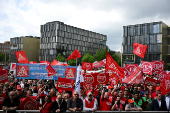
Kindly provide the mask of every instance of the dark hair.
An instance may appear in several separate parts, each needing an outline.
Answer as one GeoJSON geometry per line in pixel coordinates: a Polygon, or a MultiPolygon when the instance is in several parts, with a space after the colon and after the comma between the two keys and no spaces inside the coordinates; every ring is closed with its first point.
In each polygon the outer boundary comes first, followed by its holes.
{"type": "Polygon", "coordinates": [[[34,88],[33,93],[38,93],[38,91],[39,90],[35,89],[34,88]]]}
{"type": "Polygon", "coordinates": [[[159,96],[157,95],[162,93],[157,93],[156,96],[159,96]]]}
{"type": "Polygon", "coordinates": [[[51,102],[51,95],[47,95],[48,98],[51,102]]]}

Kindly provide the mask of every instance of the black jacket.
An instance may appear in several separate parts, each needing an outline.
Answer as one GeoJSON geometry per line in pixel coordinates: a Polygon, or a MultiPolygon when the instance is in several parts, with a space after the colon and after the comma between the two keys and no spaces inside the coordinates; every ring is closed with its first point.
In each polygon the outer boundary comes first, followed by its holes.
{"type": "Polygon", "coordinates": [[[79,98],[75,101],[74,102],[73,98],[70,98],[67,103],[67,108],[70,109],[68,108],[73,108],[77,107],[77,109],[80,108],[83,110],[83,101],[79,98]]]}
{"type": "Polygon", "coordinates": [[[154,99],[152,102],[151,107],[151,111],[166,111],[167,110],[166,103],[164,100],[161,100],[161,107],[159,107],[159,103],[158,103],[157,99],[154,99]]]}
{"type": "Polygon", "coordinates": [[[59,109],[60,109],[60,112],[65,112],[67,109],[67,104],[65,100],[62,100],[62,102],[59,108],[58,103],[57,101],[53,102],[52,108],[52,112],[55,113],[56,113],[56,110],[59,109]]]}

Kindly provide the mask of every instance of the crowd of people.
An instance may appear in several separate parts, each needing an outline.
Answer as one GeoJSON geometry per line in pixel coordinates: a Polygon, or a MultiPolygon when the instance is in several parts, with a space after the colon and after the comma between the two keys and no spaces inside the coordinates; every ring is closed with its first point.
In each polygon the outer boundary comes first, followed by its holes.
{"type": "Polygon", "coordinates": [[[57,81],[51,80],[19,80],[15,79],[14,74],[10,73],[9,76],[9,81],[5,83],[0,83],[0,109],[6,111],[10,113],[15,112],[15,110],[20,109],[19,106],[25,99],[25,98],[29,97],[36,101],[40,103],[39,110],[43,113],[47,113],[54,112],[52,113],[69,111],[73,112],[80,111],[90,111],[94,112],[98,110],[105,111],[162,111],[170,111],[170,92],[167,92],[166,95],[162,95],[160,89],[160,85],[158,82],[157,86],[145,86],[143,83],[139,84],[130,84],[118,83],[117,85],[111,86],[108,84],[99,84],[96,90],[93,85],[87,86],[86,90],[81,84],[80,90],[80,94],[76,91],[68,91],[60,90],[56,89],[57,81]]]}

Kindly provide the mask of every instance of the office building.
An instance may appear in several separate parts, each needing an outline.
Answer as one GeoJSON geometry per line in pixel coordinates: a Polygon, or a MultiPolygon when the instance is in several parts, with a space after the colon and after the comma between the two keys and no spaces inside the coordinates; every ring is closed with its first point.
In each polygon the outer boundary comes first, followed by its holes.
{"type": "Polygon", "coordinates": [[[26,36],[22,36],[20,37],[10,38],[11,49],[10,50],[10,62],[17,62],[17,59],[15,55],[15,51],[25,51],[25,53],[29,61],[34,61],[39,62],[39,57],[40,41],[40,37],[26,36]]]}
{"type": "Polygon", "coordinates": [[[9,56],[10,48],[11,46],[9,41],[5,41],[4,43],[0,43],[0,52],[4,54],[8,54],[9,56]]]}
{"type": "Polygon", "coordinates": [[[56,21],[52,21],[54,22],[49,22],[43,25],[41,25],[41,29],[40,48],[40,60],[46,60],[50,62],[54,59],[55,59],[59,52],[60,53],[66,58],[76,49],[78,49],[81,55],[85,54],[86,52],[87,51],[91,53],[93,55],[96,53],[99,48],[103,49],[107,48],[106,47],[107,36],[105,35],[90,31],[79,28],[73,26],[67,25],[62,22],[56,21]]]}
{"type": "Polygon", "coordinates": [[[143,60],[151,62],[153,60],[155,60],[164,61],[164,65],[165,69],[170,69],[170,26],[167,25],[161,21],[157,22],[155,22],[139,24],[133,25],[123,26],[123,40],[122,44],[123,52],[123,64],[131,63],[135,63],[140,64],[141,58],[133,54],[133,44],[134,42],[139,43],[145,45],[149,46],[148,47],[147,51],[143,60]]]}

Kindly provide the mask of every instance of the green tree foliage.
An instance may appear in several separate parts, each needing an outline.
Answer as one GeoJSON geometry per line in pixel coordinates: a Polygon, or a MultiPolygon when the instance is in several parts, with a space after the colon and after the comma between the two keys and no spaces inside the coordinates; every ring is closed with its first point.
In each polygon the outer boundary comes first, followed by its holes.
{"type": "Polygon", "coordinates": [[[76,66],[76,60],[72,59],[70,60],[68,60],[68,65],[72,66],[76,66]]]}
{"type": "Polygon", "coordinates": [[[5,59],[5,54],[4,54],[0,52],[0,61],[4,61],[5,59]]]}
{"type": "Polygon", "coordinates": [[[98,49],[97,52],[93,57],[93,58],[95,61],[99,61],[105,59],[107,54],[107,50],[105,48],[104,50],[98,49]]]}
{"type": "Polygon", "coordinates": [[[112,55],[112,58],[116,61],[119,66],[121,65],[121,60],[117,54],[113,54],[115,55],[112,55]]]}
{"type": "Polygon", "coordinates": [[[59,53],[56,58],[56,60],[62,62],[66,61],[66,59],[62,56],[61,55],[60,53],[59,53]]]}
{"type": "Polygon", "coordinates": [[[93,63],[94,62],[92,54],[91,56],[90,53],[87,52],[83,57],[82,60],[82,62],[88,62],[93,63]]]}

